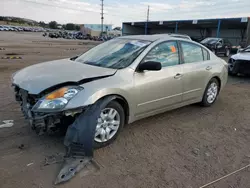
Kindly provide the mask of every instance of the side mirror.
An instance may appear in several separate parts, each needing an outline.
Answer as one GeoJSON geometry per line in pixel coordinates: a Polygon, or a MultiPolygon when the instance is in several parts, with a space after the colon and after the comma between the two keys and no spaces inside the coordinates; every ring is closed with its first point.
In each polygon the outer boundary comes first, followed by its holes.
{"type": "Polygon", "coordinates": [[[149,70],[150,71],[158,71],[162,69],[162,66],[160,62],[150,61],[146,61],[148,62],[141,63],[138,68],[139,71],[149,70]]]}

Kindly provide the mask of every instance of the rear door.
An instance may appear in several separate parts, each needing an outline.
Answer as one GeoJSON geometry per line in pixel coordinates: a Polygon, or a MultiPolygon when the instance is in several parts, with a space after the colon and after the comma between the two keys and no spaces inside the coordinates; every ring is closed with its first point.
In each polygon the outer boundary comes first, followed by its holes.
{"type": "Polygon", "coordinates": [[[204,48],[194,43],[185,42],[181,41],[180,44],[182,50],[183,68],[183,101],[186,102],[184,101],[194,100],[202,97],[203,95],[204,90],[209,80],[212,68],[213,68],[210,61],[209,52],[204,48]]]}

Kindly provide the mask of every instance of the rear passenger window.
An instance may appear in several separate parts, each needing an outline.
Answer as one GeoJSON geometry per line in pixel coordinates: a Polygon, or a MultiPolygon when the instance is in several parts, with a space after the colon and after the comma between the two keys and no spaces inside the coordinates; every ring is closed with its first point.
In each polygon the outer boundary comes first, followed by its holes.
{"type": "Polygon", "coordinates": [[[181,42],[182,52],[183,50],[184,63],[192,63],[199,62],[203,61],[203,55],[201,47],[195,44],[190,43],[186,42],[181,42]]]}
{"type": "Polygon", "coordinates": [[[208,51],[206,49],[202,48],[203,53],[204,61],[209,60],[210,60],[210,57],[208,51]]]}

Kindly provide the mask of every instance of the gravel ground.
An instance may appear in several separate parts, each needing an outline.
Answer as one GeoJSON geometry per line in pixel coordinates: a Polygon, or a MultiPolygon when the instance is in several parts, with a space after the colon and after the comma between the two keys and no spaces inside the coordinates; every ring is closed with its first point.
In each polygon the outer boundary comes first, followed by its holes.
{"type": "MultiPolygon", "coordinates": [[[[194,188],[199,187],[245,166],[250,163],[250,150],[249,146],[250,136],[249,116],[250,102],[250,78],[240,77],[236,78],[229,78],[229,82],[220,95],[217,102],[211,108],[203,108],[197,105],[192,105],[139,121],[125,127],[115,143],[105,148],[95,151],[95,160],[99,163],[101,168],[97,171],[90,165],[87,171],[82,172],[68,183],[58,186],[63,188],[98,187],[108,188],[127,187],[143,187],[194,188]]],[[[64,148],[62,143],[63,137],[55,136],[38,136],[32,131],[23,117],[18,106],[14,100],[10,78],[12,73],[19,69],[29,65],[45,61],[69,57],[80,54],[98,43],[87,41],[80,45],[83,41],[44,38],[40,33],[24,33],[0,32],[0,48],[6,48],[0,51],[0,58],[12,52],[23,58],[19,60],[10,60],[0,59],[0,121],[10,119],[14,120],[14,127],[0,129],[0,188],[7,188],[49,188],[53,187],[53,182],[60,168],[60,164],[43,166],[46,157],[56,156],[64,153],[64,148]]],[[[250,188],[250,167],[240,172],[205,188],[250,188]]]]}

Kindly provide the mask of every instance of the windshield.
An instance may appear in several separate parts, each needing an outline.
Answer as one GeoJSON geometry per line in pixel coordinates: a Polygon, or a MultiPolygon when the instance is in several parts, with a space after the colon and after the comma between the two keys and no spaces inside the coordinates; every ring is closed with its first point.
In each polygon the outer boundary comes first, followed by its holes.
{"type": "Polygon", "coordinates": [[[119,69],[124,68],[130,65],[138,56],[151,42],[149,41],[140,40],[122,39],[117,38],[101,44],[91,49],[76,59],[77,62],[85,63],[90,65],[108,68],[119,69]]]}
{"type": "Polygon", "coordinates": [[[218,42],[220,39],[218,38],[207,38],[203,40],[202,39],[201,43],[213,44],[218,42]]]}

